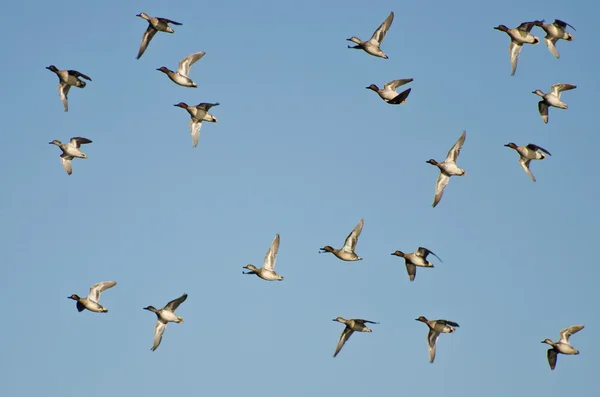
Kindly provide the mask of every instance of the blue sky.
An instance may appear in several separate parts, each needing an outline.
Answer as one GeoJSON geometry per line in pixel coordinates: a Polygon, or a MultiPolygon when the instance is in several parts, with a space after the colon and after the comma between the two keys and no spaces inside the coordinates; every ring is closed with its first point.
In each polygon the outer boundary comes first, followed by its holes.
{"type": "Polygon", "coordinates": [[[114,395],[202,394],[220,396],[392,395],[447,396],[589,395],[598,364],[596,279],[600,274],[589,249],[596,243],[598,222],[595,151],[600,143],[595,116],[598,89],[597,6],[594,1],[456,1],[449,3],[377,1],[373,2],[256,2],[140,1],[79,4],[61,0],[12,2],[5,8],[2,86],[4,152],[0,169],[4,194],[0,196],[2,300],[6,306],[0,366],[4,392],[11,396],[114,395]],[[522,21],[560,18],[576,27],[574,42],[559,41],[560,60],[554,58],[542,43],[522,49],[516,76],[510,76],[509,38],[493,26],[517,27],[522,21]],[[424,161],[443,158],[464,129],[468,134],[458,162],[468,175],[451,179],[440,205],[431,209],[437,170],[424,161]],[[160,307],[185,292],[190,295],[177,311],[186,323],[168,325],[160,348],[150,352],[155,315],[141,309],[149,305],[160,307]],[[572,323],[587,326],[570,340],[580,356],[559,356],[556,371],[549,371],[543,338],[558,339],[558,332],[572,323]],[[187,113],[173,103],[221,102],[210,111],[220,122],[202,127],[199,147],[192,148],[187,113]],[[388,61],[347,48],[349,36],[367,39],[393,9],[396,18],[382,45],[388,61]],[[260,264],[276,232],[282,236],[276,269],[286,280],[272,283],[242,274],[242,265],[260,264]],[[63,111],[56,88],[58,80],[45,66],[79,70],[92,78],[85,89],[71,89],[68,114],[63,111]],[[427,326],[414,320],[420,315],[457,321],[461,327],[453,334],[440,336],[435,364],[429,364],[426,344],[427,326]],[[59,163],[60,150],[47,142],[81,135],[94,141],[83,149],[90,159],[73,161],[73,175],[67,176],[59,163]],[[324,244],[339,247],[361,217],[366,221],[356,251],[365,260],[351,264],[317,252],[324,244]],[[403,260],[390,255],[396,248],[410,253],[421,245],[441,256],[434,269],[418,269],[416,281],[409,283],[403,260]],[[69,294],[86,295],[90,285],[106,279],[119,282],[101,297],[109,313],[77,312],[69,294]],[[142,12],[182,22],[173,35],[158,33],[141,59],[135,59],[147,23],[134,15],[142,12]],[[556,82],[578,85],[562,96],[569,110],[552,109],[546,126],[537,111],[536,87],[545,92],[556,82]],[[155,69],[163,65],[174,70],[182,57],[201,50],[207,53],[190,71],[199,89],[179,87],[155,69]],[[365,86],[413,77],[407,105],[389,106],[365,86]],[[550,150],[552,157],[532,164],[536,184],[520,169],[516,152],[502,146],[511,141],[523,145],[531,142],[550,150]],[[343,326],[330,320],[338,316],[379,321],[371,334],[354,334],[336,359],[331,358],[343,326]]]}

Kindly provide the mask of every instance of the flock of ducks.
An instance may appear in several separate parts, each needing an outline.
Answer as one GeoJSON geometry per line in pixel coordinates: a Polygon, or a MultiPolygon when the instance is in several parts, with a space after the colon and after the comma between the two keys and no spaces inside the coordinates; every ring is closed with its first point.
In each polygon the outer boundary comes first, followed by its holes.
{"type": "MultiPolygon", "coordinates": [[[[542,21],[525,22],[512,30],[503,25],[493,28],[508,33],[511,40],[509,48],[512,75],[516,73],[518,59],[524,44],[537,44],[541,40],[531,34],[532,27],[541,27],[546,33],[545,42],[549,50],[555,57],[560,58],[555,44],[560,40],[573,41],[573,36],[567,32],[567,27],[574,28],[567,23],[557,19],[551,24],[546,24],[542,21]]],[[[456,143],[450,149],[442,162],[431,159],[426,162],[439,168],[432,207],[437,207],[442,197],[451,176],[463,176],[467,173],[456,164],[466,137],[464,130],[456,143]]],[[[156,313],[152,352],[159,347],[168,322],[183,323],[185,319],[175,314],[175,310],[187,299],[187,293],[169,302],[160,310],[151,305],[142,309],[156,313]]],[[[366,42],[354,36],[346,40],[356,44],[347,48],[362,50],[372,56],[389,59],[380,47],[395,18],[392,11],[366,42]]],[[[217,123],[217,119],[208,111],[220,103],[203,103],[193,106],[180,102],[174,106],[186,109],[190,116],[189,124],[193,147],[197,147],[202,121],[217,123]]],[[[275,271],[276,260],[281,238],[277,233],[265,256],[262,267],[258,268],[251,264],[242,267],[248,271],[242,273],[254,275],[266,281],[281,281],[285,278],[275,271]]],[[[569,340],[572,335],[583,329],[585,325],[572,325],[561,331],[558,343],[546,338],[541,342],[552,346],[546,353],[551,370],[555,369],[558,354],[576,355],[580,352],[571,346],[569,340]]],[[[68,109],[68,94],[71,87],[85,88],[87,83],[81,79],[92,81],[90,77],[74,70],[59,70],[54,64],[46,68],[55,73],[59,79],[58,92],[66,113],[68,109]]],[[[100,304],[100,296],[106,290],[116,285],[116,281],[106,281],[92,285],[86,298],[73,294],[68,298],[75,300],[78,312],[86,310],[104,314],[109,310],[100,304]]],[[[430,320],[420,315],[416,320],[428,326],[427,344],[430,362],[434,363],[437,341],[441,333],[452,333],[460,326],[456,322],[444,319],[430,320]]],[[[319,253],[330,253],[342,261],[358,261],[363,259],[354,252],[365,222],[362,218],[347,237],[342,248],[337,248],[327,245],[320,249],[319,253]]],[[[197,85],[189,76],[191,66],[204,56],[205,52],[196,52],[185,57],[179,63],[177,71],[173,71],[164,66],[157,69],[167,75],[176,85],[195,89],[197,85]]],[[[167,18],[152,17],[143,12],[136,16],[148,21],[148,26],[143,36],[137,59],[142,57],[157,32],[175,33],[169,24],[183,25],[167,18]]],[[[374,83],[365,88],[375,91],[386,103],[396,105],[405,104],[412,88],[397,93],[398,88],[413,81],[412,77],[390,81],[381,89],[374,83]]],[[[561,100],[561,93],[577,87],[570,84],[554,84],[548,94],[538,90],[532,91],[543,99],[538,104],[538,110],[544,122],[548,123],[548,107],[567,109],[567,105],[561,100]]],[[[430,254],[441,260],[434,252],[419,246],[415,252],[407,253],[397,250],[391,254],[404,259],[408,277],[411,282],[415,280],[417,267],[435,267],[427,258],[430,254]]],[[[80,149],[82,144],[93,143],[88,138],[73,137],[67,144],[56,140],[50,142],[62,150],[60,157],[62,165],[68,175],[72,174],[71,161],[75,158],[88,158],[80,149]]],[[[504,146],[515,150],[520,156],[519,163],[532,180],[537,181],[529,169],[530,161],[545,159],[550,153],[545,149],[532,143],[520,147],[511,142],[504,146]]],[[[336,357],[354,332],[373,332],[366,324],[378,324],[377,322],[361,319],[348,319],[338,317],[332,320],[345,325],[332,357],[336,357]]]]}

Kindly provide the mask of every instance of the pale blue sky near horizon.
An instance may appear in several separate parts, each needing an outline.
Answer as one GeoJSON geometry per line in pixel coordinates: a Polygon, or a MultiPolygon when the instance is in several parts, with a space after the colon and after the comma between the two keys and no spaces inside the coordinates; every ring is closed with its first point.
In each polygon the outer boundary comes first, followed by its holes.
{"type": "Polygon", "coordinates": [[[454,1],[450,3],[381,1],[225,2],[176,1],[80,2],[58,0],[11,2],[5,6],[5,34],[1,36],[5,72],[1,74],[4,154],[0,159],[4,193],[0,198],[2,300],[5,304],[0,366],[4,394],[12,396],[161,396],[173,394],[227,396],[337,396],[388,395],[480,397],[593,395],[598,364],[597,265],[593,263],[598,221],[596,176],[598,64],[597,4],[593,1],[454,1]],[[574,41],[557,43],[560,59],[553,58],[543,42],[544,32],[537,27],[531,32],[543,41],[523,48],[515,76],[510,76],[509,36],[492,28],[501,23],[514,28],[524,21],[559,18],[575,26],[574,41]],[[458,163],[468,174],[452,178],[438,207],[431,207],[438,170],[424,161],[443,158],[464,129],[468,133],[458,163]],[[159,349],[150,352],[156,315],[141,309],[149,305],[160,307],[185,292],[190,296],[176,311],[186,322],[168,325],[159,349]],[[351,35],[367,40],[392,9],[396,17],[382,45],[388,61],[347,48],[351,35]],[[570,340],[580,356],[559,356],[555,372],[548,366],[543,338],[558,339],[560,330],[574,323],[586,326],[570,340]],[[276,270],[286,279],[270,283],[241,272],[248,262],[260,266],[275,233],[282,235],[276,270]],[[203,125],[198,147],[192,148],[188,112],[172,105],[179,103],[221,102],[210,111],[219,121],[203,125]],[[405,105],[389,106],[365,86],[412,77],[412,91],[405,105]],[[44,68],[51,64],[91,76],[85,89],[71,88],[67,114],[57,94],[58,77],[44,68]],[[365,260],[347,263],[317,251],[325,245],[339,246],[362,217],[365,223],[356,251],[365,260]],[[421,315],[459,322],[457,332],[439,336],[435,363],[429,364],[425,325],[414,320],[421,315]],[[422,245],[440,256],[433,269],[418,269],[415,281],[409,282],[403,260],[389,254],[398,249],[410,253],[422,245]],[[108,313],[77,312],[71,294],[87,295],[90,285],[107,279],[119,283],[101,296],[108,313]],[[551,108],[548,125],[538,115],[535,88],[547,92],[554,83],[578,85],[562,95],[570,109],[551,108]],[[141,12],[181,22],[173,34],[157,33],[140,60],[135,59],[147,22],[135,16],[141,12]],[[534,184],[518,165],[518,154],[502,145],[512,141],[519,145],[535,142],[553,155],[530,166],[538,182],[534,184]],[[190,69],[198,89],[178,87],[156,68],[175,69],[182,58],[199,50],[207,54],[190,69]],[[82,148],[89,158],[73,160],[71,177],[61,167],[58,148],[47,143],[75,136],[93,140],[82,148]],[[331,358],[344,325],[331,321],[338,316],[376,321],[372,333],[355,333],[336,358],[331,358]]]}

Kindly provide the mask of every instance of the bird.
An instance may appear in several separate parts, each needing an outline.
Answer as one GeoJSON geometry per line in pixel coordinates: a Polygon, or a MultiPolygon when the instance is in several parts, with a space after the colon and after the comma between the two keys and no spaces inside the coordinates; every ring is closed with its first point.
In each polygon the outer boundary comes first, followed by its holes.
{"type": "Polygon", "coordinates": [[[166,74],[173,82],[181,86],[194,88],[198,88],[197,87],[196,83],[191,80],[189,73],[191,66],[205,55],[205,52],[199,52],[188,55],[179,62],[178,70],[176,72],[169,69],[164,66],[156,69],[166,74]]]}
{"type": "Polygon", "coordinates": [[[525,146],[518,146],[512,142],[511,142],[503,146],[505,146],[515,150],[520,156],[519,163],[532,180],[534,182],[536,182],[536,179],[529,169],[529,167],[531,160],[542,160],[547,157],[543,154],[551,155],[548,151],[541,147],[531,143],[525,146]]]}
{"type": "Polygon", "coordinates": [[[136,59],[139,60],[146,50],[150,42],[158,31],[169,33],[174,33],[174,31],[168,24],[178,25],[182,25],[181,23],[165,18],[148,16],[146,13],[142,12],[142,13],[135,15],[148,21],[148,26],[143,36],[139,51],[136,59]]]}
{"type": "Polygon", "coordinates": [[[85,309],[93,312],[104,313],[109,311],[99,303],[100,297],[103,292],[108,289],[114,287],[117,283],[114,281],[106,281],[104,282],[100,282],[91,286],[89,292],[88,296],[85,298],[80,298],[77,294],[73,294],[67,298],[77,301],[76,306],[78,311],[81,312],[85,309]]]}
{"type": "Polygon", "coordinates": [[[435,358],[436,352],[436,343],[439,337],[440,333],[451,333],[455,332],[455,327],[459,327],[458,323],[451,321],[442,319],[436,320],[428,320],[425,316],[421,316],[415,320],[425,323],[429,328],[429,330],[427,338],[427,342],[430,360],[430,363],[433,363],[435,358]]]}
{"type": "Polygon", "coordinates": [[[539,43],[539,38],[530,33],[531,29],[535,26],[535,22],[522,22],[517,28],[509,29],[503,24],[493,28],[502,31],[508,34],[511,40],[509,47],[509,52],[511,64],[511,75],[514,75],[516,71],[518,60],[523,44],[535,44],[539,43]]]}
{"type": "Polygon", "coordinates": [[[179,306],[182,303],[187,299],[187,293],[184,293],[182,296],[167,303],[163,308],[159,310],[152,306],[148,306],[142,309],[150,311],[155,313],[157,317],[157,321],[155,326],[153,344],[151,350],[154,351],[158,348],[161,342],[163,334],[167,326],[168,322],[182,323],[185,321],[182,317],[175,315],[175,311],[179,306]]]}
{"type": "Polygon", "coordinates": [[[187,110],[191,117],[189,125],[193,143],[193,147],[197,147],[199,141],[200,131],[203,121],[218,123],[217,118],[212,115],[208,112],[211,107],[220,105],[217,103],[201,103],[195,106],[188,106],[185,102],[180,102],[180,103],[173,105],[187,110]]]}
{"type": "Polygon", "coordinates": [[[64,111],[68,113],[68,93],[71,87],[74,86],[79,88],[83,88],[86,86],[86,82],[80,79],[81,78],[92,81],[90,77],[79,72],[74,70],[59,70],[55,65],[51,65],[45,68],[53,72],[58,76],[59,80],[58,89],[59,95],[64,107],[64,111]]]}
{"type": "Polygon", "coordinates": [[[536,26],[541,27],[546,33],[544,40],[549,51],[558,59],[560,56],[555,46],[557,41],[561,39],[568,41],[572,41],[574,38],[574,36],[566,31],[567,26],[568,26],[575,30],[573,26],[561,20],[556,19],[552,24],[543,24],[544,20],[534,22],[536,26]]]}
{"type": "Polygon", "coordinates": [[[578,332],[585,327],[582,325],[573,325],[560,331],[560,339],[557,343],[547,338],[540,343],[545,343],[551,346],[551,348],[547,350],[547,357],[550,368],[554,370],[556,366],[557,356],[559,354],[574,355],[578,355],[579,351],[571,346],[569,340],[570,336],[578,332]]]}
{"type": "Polygon", "coordinates": [[[561,99],[561,92],[574,89],[577,86],[569,84],[560,83],[552,85],[550,92],[545,94],[541,90],[537,89],[531,93],[533,93],[543,98],[538,104],[538,110],[541,117],[544,123],[548,124],[548,108],[551,106],[556,107],[562,109],[568,109],[568,107],[561,99]]]}
{"type": "Polygon", "coordinates": [[[416,252],[407,254],[401,251],[397,250],[390,255],[392,255],[404,258],[408,276],[410,281],[414,281],[416,274],[416,266],[423,267],[429,267],[433,268],[434,266],[431,262],[427,260],[427,256],[430,254],[434,255],[441,263],[441,260],[436,254],[424,247],[419,247],[416,252]]]}
{"type": "Polygon", "coordinates": [[[347,237],[345,241],[344,246],[340,249],[335,249],[328,245],[320,249],[320,253],[330,252],[334,254],[338,258],[345,261],[356,261],[364,259],[360,257],[355,253],[355,248],[357,243],[363,227],[364,221],[362,218],[357,225],[347,237]]]}
{"type": "Polygon", "coordinates": [[[72,175],[72,169],[71,162],[73,158],[78,158],[87,159],[88,157],[85,153],[81,152],[80,149],[81,144],[88,144],[93,142],[87,138],[79,137],[74,137],[69,141],[71,142],[63,144],[58,140],[54,140],[48,143],[53,144],[59,147],[62,151],[60,157],[62,165],[68,175],[72,175]]]}
{"type": "Polygon", "coordinates": [[[255,274],[259,277],[264,280],[271,281],[277,280],[282,281],[284,277],[276,273],[274,269],[276,262],[276,258],[280,242],[280,237],[277,233],[269,248],[266,254],[264,259],[264,263],[262,268],[256,268],[254,265],[250,264],[249,265],[242,267],[249,270],[249,272],[241,272],[244,274],[255,274]]]}
{"type": "Polygon", "coordinates": [[[401,86],[413,81],[413,78],[409,78],[405,79],[394,80],[389,82],[385,84],[383,89],[379,89],[378,85],[372,84],[365,88],[370,89],[377,93],[385,102],[396,105],[399,104],[406,104],[406,99],[411,91],[411,87],[401,93],[397,93],[396,90],[399,86],[401,86]]]}
{"type": "Polygon", "coordinates": [[[431,206],[435,208],[440,201],[451,176],[462,176],[466,174],[466,171],[460,168],[456,165],[456,161],[459,156],[462,147],[466,137],[466,131],[463,131],[463,133],[455,144],[449,151],[445,160],[441,163],[439,163],[433,159],[426,161],[426,163],[439,167],[440,173],[436,182],[436,186],[433,204],[431,206]]]}
{"type": "Polygon", "coordinates": [[[379,48],[382,42],[393,21],[394,17],[393,10],[382,24],[378,28],[373,34],[369,41],[362,41],[358,38],[354,36],[346,40],[358,44],[354,46],[348,46],[348,48],[361,49],[371,55],[382,58],[386,59],[390,58],[379,48]]]}
{"type": "Polygon", "coordinates": [[[338,318],[331,320],[345,324],[346,327],[343,330],[335,350],[333,357],[335,358],[341,350],[344,345],[353,333],[354,331],[363,332],[373,332],[365,323],[378,324],[378,322],[371,321],[362,319],[349,319],[347,320],[341,317],[336,317],[338,318]]]}

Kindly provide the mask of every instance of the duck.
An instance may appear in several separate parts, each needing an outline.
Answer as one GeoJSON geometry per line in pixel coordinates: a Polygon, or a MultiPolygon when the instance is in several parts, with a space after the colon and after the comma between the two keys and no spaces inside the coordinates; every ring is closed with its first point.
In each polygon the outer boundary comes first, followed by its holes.
{"type": "Polygon", "coordinates": [[[379,48],[382,42],[393,21],[394,17],[393,10],[382,24],[378,28],[373,34],[369,41],[362,41],[358,38],[354,36],[346,40],[352,42],[356,44],[355,46],[348,46],[348,48],[357,49],[362,49],[367,53],[373,56],[382,58],[386,59],[390,58],[379,48]]]}
{"type": "Polygon", "coordinates": [[[262,268],[257,268],[253,265],[249,264],[243,267],[244,268],[250,270],[247,272],[241,272],[244,274],[254,274],[263,280],[272,281],[276,280],[281,281],[285,278],[284,277],[275,272],[276,257],[280,243],[280,235],[277,233],[269,248],[266,254],[264,259],[264,263],[262,268]]]}
{"type": "Polygon", "coordinates": [[[93,142],[87,138],[81,137],[72,137],[69,143],[63,143],[56,139],[48,143],[53,144],[59,147],[62,151],[60,157],[62,165],[68,175],[72,175],[72,170],[71,161],[75,158],[79,158],[86,159],[89,157],[80,150],[81,144],[88,144],[93,142]]]}
{"type": "Polygon", "coordinates": [[[424,247],[420,247],[413,253],[405,254],[404,252],[397,250],[393,253],[391,255],[400,257],[404,258],[407,271],[409,278],[411,282],[415,280],[416,274],[416,266],[423,267],[429,267],[433,268],[434,266],[431,262],[427,260],[427,256],[430,254],[434,255],[441,263],[442,261],[436,254],[424,247]]]}
{"type": "Polygon", "coordinates": [[[64,107],[64,111],[68,113],[68,93],[71,87],[74,86],[82,89],[86,86],[86,82],[80,79],[92,81],[90,77],[86,75],[75,70],[59,70],[55,65],[51,65],[45,68],[53,72],[58,76],[59,80],[58,89],[59,95],[64,107]]]}
{"type": "Polygon", "coordinates": [[[560,339],[557,343],[547,338],[540,343],[545,343],[551,346],[551,348],[547,350],[547,357],[550,368],[554,370],[556,366],[557,358],[557,354],[574,355],[578,355],[579,351],[572,347],[569,341],[570,337],[584,328],[584,325],[572,325],[560,331],[560,339]]]}
{"type": "Polygon", "coordinates": [[[78,311],[81,312],[86,309],[90,311],[100,313],[105,313],[109,311],[99,303],[100,297],[103,292],[108,289],[113,287],[117,284],[116,281],[105,281],[94,284],[90,288],[89,293],[86,298],[80,298],[77,294],[73,294],[67,298],[77,301],[76,306],[78,311]]]}
{"type": "Polygon", "coordinates": [[[407,79],[400,79],[391,81],[385,84],[383,89],[380,89],[376,84],[372,84],[365,88],[369,89],[375,92],[379,95],[381,99],[390,104],[406,104],[406,99],[411,91],[411,87],[401,93],[397,93],[396,90],[398,87],[404,85],[413,81],[413,78],[409,78],[407,79]]]}
{"type": "Polygon", "coordinates": [[[503,145],[515,150],[520,155],[519,163],[532,180],[534,182],[536,182],[536,179],[529,169],[529,167],[531,160],[542,160],[547,157],[543,154],[551,155],[547,150],[537,145],[530,143],[525,146],[518,146],[512,142],[507,143],[509,144],[503,145]]]}
{"type": "Polygon", "coordinates": [[[173,82],[181,86],[194,88],[198,88],[197,87],[196,83],[192,81],[189,77],[189,73],[191,66],[205,55],[205,52],[197,52],[187,56],[180,61],[177,72],[172,71],[164,66],[156,69],[166,74],[173,82]]]}
{"type": "Polygon", "coordinates": [[[442,319],[434,320],[428,320],[425,316],[421,316],[415,320],[425,323],[429,328],[427,339],[428,350],[429,352],[430,363],[433,363],[435,358],[436,352],[436,344],[439,337],[441,333],[451,333],[455,332],[455,327],[459,327],[458,323],[451,321],[442,319]]]}
{"type": "Polygon", "coordinates": [[[363,227],[364,221],[362,218],[357,225],[347,237],[345,241],[344,246],[340,249],[335,249],[328,245],[320,249],[319,253],[324,253],[329,252],[333,254],[338,258],[344,261],[356,261],[364,259],[360,257],[355,253],[355,248],[357,243],[363,227]]]}
{"type": "Polygon", "coordinates": [[[509,29],[503,24],[493,28],[502,31],[508,34],[511,40],[509,47],[509,51],[511,66],[511,75],[515,74],[517,67],[518,60],[523,44],[530,44],[534,45],[540,42],[539,37],[533,36],[530,32],[534,25],[535,27],[535,22],[522,22],[517,28],[509,29]]]}
{"type": "Polygon", "coordinates": [[[220,105],[217,103],[201,103],[195,106],[190,106],[183,102],[173,105],[187,110],[191,117],[189,125],[190,127],[190,131],[193,143],[193,147],[197,147],[199,141],[200,131],[203,121],[218,123],[218,119],[208,112],[211,107],[220,105]]]}
{"type": "Polygon", "coordinates": [[[538,104],[538,110],[541,117],[544,123],[548,124],[548,108],[551,106],[556,107],[562,109],[568,109],[568,107],[561,99],[561,92],[574,89],[578,86],[569,84],[560,83],[552,85],[550,92],[545,94],[541,90],[537,89],[531,93],[533,93],[543,98],[538,104]]]}
{"type": "Polygon", "coordinates": [[[556,42],[560,39],[568,41],[572,41],[574,38],[574,36],[566,31],[567,26],[575,30],[573,26],[561,20],[555,19],[552,24],[544,24],[544,20],[534,22],[536,26],[541,27],[546,33],[544,40],[549,51],[559,60],[560,56],[556,48],[556,42]]]}
{"type": "Polygon", "coordinates": [[[148,21],[148,26],[143,36],[142,40],[137,57],[135,58],[139,60],[146,50],[150,42],[158,31],[174,34],[174,30],[168,24],[179,25],[179,26],[183,24],[166,18],[156,17],[152,17],[143,12],[139,13],[136,16],[148,21]]]}
{"type": "Polygon", "coordinates": [[[440,201],[451,176],[462,176],[466,174],[466,171],[460,168],[456,165],[456,161],[458,158],[466,137],[466,131],[464,131],[455,144],[449,151],[446,158],[443,162],[439,163],[433,159],[428,160],[426,162],[439,168],[440,172],[436,184],[434,199],[432,206],[435,208],[440,201]]]}
{"type": "Polygon", "coordinates": [[[366,332],[371,333],[372,331],[369,327],[364,324],[369,323],[374,324],[378,324],[380,323],[362,319],[345,319],[342,317],[338,317],[332,320],[346,325],[340,337],[333,356],[335,358],[341,350],[346,342],[355,331],[362,332],[366,332]]]}
{"type": "Polygon", "coordinates": [[[154,351],[158,348],[162,340],[162,337],[167,326],[168,322],[183,323],[184,319],[174,313],[181,303],[183,303],[187,298],[187,293],[184,293],[183,295],[167,303],[160,311],[153,306],[148,306],[142,309],[150,311],[155,313],[157,317],[157,321],[155,326],[153,344],[151,350],[154,351]]]}

